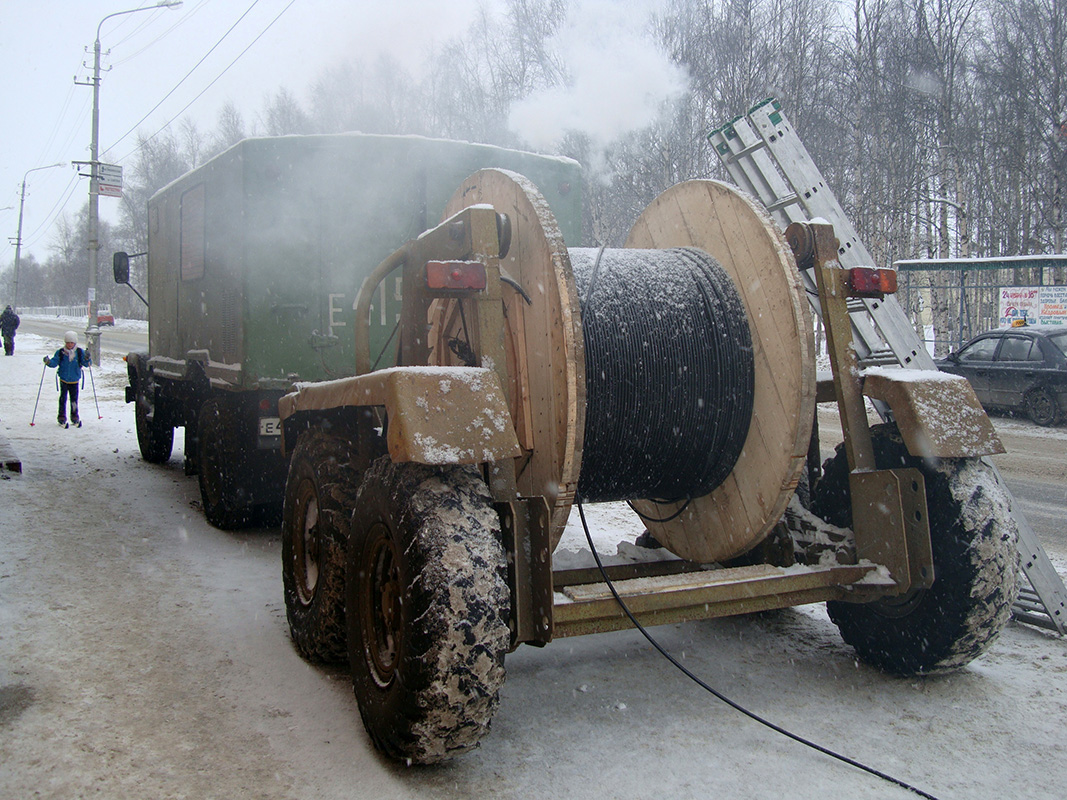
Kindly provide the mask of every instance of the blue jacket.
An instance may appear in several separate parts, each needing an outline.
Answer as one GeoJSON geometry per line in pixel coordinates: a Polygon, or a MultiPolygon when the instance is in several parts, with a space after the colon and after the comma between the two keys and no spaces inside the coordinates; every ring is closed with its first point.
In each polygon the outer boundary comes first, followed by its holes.
{"type": "Polygon", "coordinates": [[[81,368],[91,366],[91,357],[80,347],[76,347],[74,359],[64,357],[63,352],[66,348],[61,348],[56,351],[52,358],[44,362],[50,367],[58,367],[58,375],[60,380],[66,383],[78,383],[81,379],[81,368]]]}

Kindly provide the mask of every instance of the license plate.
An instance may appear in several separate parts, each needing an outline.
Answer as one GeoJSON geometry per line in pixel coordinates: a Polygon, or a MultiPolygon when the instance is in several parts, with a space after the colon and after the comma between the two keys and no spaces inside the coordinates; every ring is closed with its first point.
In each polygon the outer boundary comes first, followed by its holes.
{"type": "Polygon", "coordinates": [[[264,418],[259,419],[259,432],[260,436],[280,436],[282,432],[282,427],[280,418],[276,417],[264,418]]]}

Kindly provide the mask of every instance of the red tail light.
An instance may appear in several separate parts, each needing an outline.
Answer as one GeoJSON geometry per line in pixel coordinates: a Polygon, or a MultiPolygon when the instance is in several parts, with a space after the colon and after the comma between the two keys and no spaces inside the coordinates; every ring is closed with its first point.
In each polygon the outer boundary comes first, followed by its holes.
{"type": "Polygon", "coordinates": [[[486,267],[479,262],[467,261],[428,261],[426,265],[426,279],[428,288],[438,290],[485,290],[487,283],[486,267]]]}
{"type": "Polygon", "coordinates": [[[856,267],[849,270],[849,286],[853,296],[864,297],[880,297],[886,294],[894,294],[897,290],[897,275],[895,270],[864,267],[856,267]]]}

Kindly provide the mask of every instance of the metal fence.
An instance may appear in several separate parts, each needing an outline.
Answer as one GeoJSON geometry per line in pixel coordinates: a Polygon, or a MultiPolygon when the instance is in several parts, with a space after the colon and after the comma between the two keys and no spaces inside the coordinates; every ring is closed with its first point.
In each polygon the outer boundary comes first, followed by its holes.
{"type": "Polygon", "coordinates": [[[975,335],[1000,326],[1000,295],[1002,289],[1023,286],[1040,286],[1062,280],[1067,273],[1067,255],[1041,255],[1003,258],[902,260],[894,264],[898,272],[898,300],[932,351],[939,354],[959,347],[975,335]],[[936,302],[946,309],[947,329],[935,327],[933,309],[936,302]]]}
{"type": "Polygon", "coordinates": [[[81,317],[88,318],[88,311],[86,305],[77,305],[75,306],[56,306],[34,307],[19,307],[19,314],[29,316],[62,317],[81,317]]]}

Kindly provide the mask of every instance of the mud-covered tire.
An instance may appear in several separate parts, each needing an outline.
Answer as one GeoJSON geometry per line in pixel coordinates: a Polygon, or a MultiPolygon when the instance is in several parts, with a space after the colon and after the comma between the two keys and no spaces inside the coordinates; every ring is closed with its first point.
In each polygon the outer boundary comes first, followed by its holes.
{"type": "Polygon", "coordinates": [[[1025,406],[1028,417],[1037,425],[1046,427],[1055,425],[1060,417],[1060,410],[1055,397],[1047,388],[1034,388],[1025,396],[1025,406]]]}
{"type": "Polygon", "coordinates": [[[243,526],[251,519],[252,509],[242,489],[241,480],[245,470],[244,457],[238,436],[238,419],[232,404],[219,399],[210,399],[202,405],[198,419],[198,479],[203,510],[210,524],[226,531],[243,526]]]}
{"type": "Polygon", "coordinates": [[[347,542],[351,518],[359,485],[360,471],[355,455],[355,449],[347,434],[314,428],[300,435],[292,455],[285,489],[282,516],[282,574],[287,617],[292,639],[299,652],[310,661],[326,663],[344,661],[347,657],[344,596],[347,542]]]}
{"type": "MultiPolygon", "coordinates": [[[[878,468],[914,467],[921,471],[925,480],[935,575],[933,587],[867,603],[827,602],[827,612],[845,640],[864,661],[894,675],[934,675],[964,666],[988,648],[1009,619],[1017,591],[1018,556],[1016,524],[1010,511],[1010,500],[991,467],[974,458],[921,459],[910,456],[894,426],[884,425],[873,429],[876,461],[878,468]]],[[[847,460],[842,445],[824,467],[824,476],[815,489],[813,512],[839,527],[851,527],[847,460]]]]}
{"type": "Polygon", "coordinates": [[[153,388],[151,384],[141,385],[149,380],[146,376],[141,376],[138,381],[137,391],[135,397],[135,424],[137,440],[142,457],[147,462],[157,464],[166,463],[170,458],[173,447],[174,429],[169,425],[162,425],[148,418],[153,403],[149,398],[153,388]]]}
{"type": "Polygon", "coordinates": [[[388,756],[408,763],[433,764],[473,748],[488,731],[505,677],[504,656],[509,644],[509,596],[499,520],[478,470],[473,467],[431,467],[415,464],[393,464],[386,456],[374,462],[365,475],[358,496],[348,548],[346,598],[349,653],[354,688],[362,720],[375,746],[388,756]]]}

